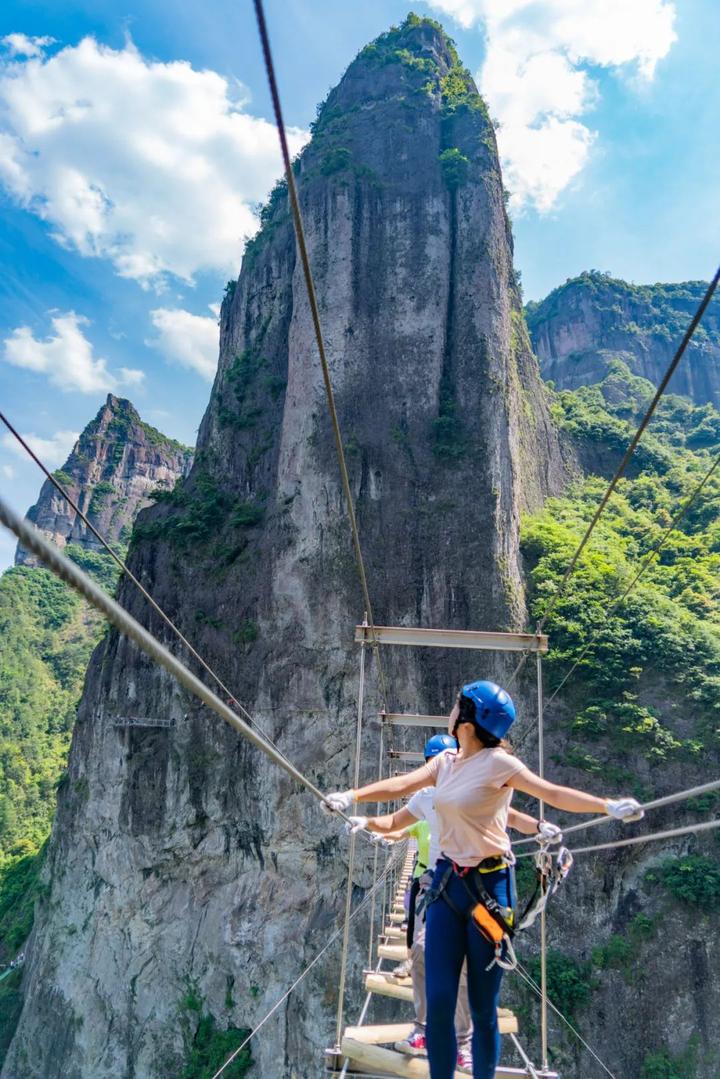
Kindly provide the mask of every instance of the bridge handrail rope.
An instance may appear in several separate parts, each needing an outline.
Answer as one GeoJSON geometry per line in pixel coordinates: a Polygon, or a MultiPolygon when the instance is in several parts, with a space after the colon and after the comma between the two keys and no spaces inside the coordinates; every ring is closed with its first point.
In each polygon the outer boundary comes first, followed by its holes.
{"type": "MultiPolygon", "coordinates": [[[[687,800],[720,790],[720,779],[712,781],[649,801],[641,805],[641,809],[646,812],[687,800]]],[[[581,830],[610,822],[614,819],[608,815],[596,817],[562,829],[564,838],[571,834],[581,830]]],[[[535,837],[514,840],[511,846],[515,847],[535,842],[535,837]]]]}
{"type": "Polygon", "coordinates": [[[125,576],[130,580],[168,627],[244,718],[261,733],[268,743],[284,756],[280,749],[225,684],[210,665],[194,647],[110,544],[88,518],[67,490],[47,468],[43,462],[1,410],[0,419],[8,430],[30,457],[115,562],[125,576]]]}
{"type": "MultiPolygon", "coordinates": [[[[121,606],[33,526],[14,512],[0,498],[0,520],[17,538],[58,576],[91,603],[120,632],[130,639],[158,664],[164,668],[191,693],[265,754],[294,780],[298,782],[320,802],[325,805],[324,794],[254,727],[250,725],[234,711],[121,606]]],[[[335,815],[348,822],[348,815],[336,810],[335,815]]]]}
{"type": "Polygon", "coordinates": [[[612,849],[664,839],[677,837],[688,834],[702,833],[720,827],[720,819],[711,819],[711,820],[694,824],[666,830],[648,835],[636,836],[630,838],[579,848],[571,848],[570,853],[574,855],[612,849]]]}
{"type": "MultiPolygon", "coordinates": [[[[542,633],[547,622],[555,608],[601,515],[621,478],[622,478],[640,440],[656,409],[658,404],[666,389],[715,292],[720,280],[720,267],[718,267],[659,385],[628,447],[622,460],[608,486],[565,572],[536,627],[536,634],[542,633]]],[[[526,663],[529,653],[525,652],[509,679],[508,685],[512,685],[526,663]]]]}
{"type": "MultiPolygon", "coordinates": [[[[250,1032],[241,1044],[211,1078],[218,1079],[232,1062],[269,1020],[310,972],[320,961],[330,948],[344,932],[343,924],[333,934],[320,951],[304,969],[290,987],[255,1027],[250,1032]]],[[[404,850],[400,849],[389,862],[378,881],[369,890],[352,913],[350,918],[351,922],[357,917],[381,887],[394,866],[394,860],[400,860],[404,850]]],[[[405,844],[398,844],[402,849],[405,844]]]]}
{"type": "MultiPolygon", "coordinates": [[[[587,1042],[573,1025],[553,1002],[548,998],[547,1003],[550,1008],[562,1021],[602,1068],[607,1075],[612,1079],[617,1079],[614,1075],[604,1063],[596,1052],[587,1042]]],[[[518,960],[515,970],[522,980],[526,982],[537,996],[541,997],[541,990],[535,981],[518,960]]]]}
{"type": "MultiPolygon", "coordinates": [[[[684,835],[700,833],[713,830],[720,827],[720,819],[712,819],[707,821],[666,830],[659,832],[580,848],[570,848],[569,853],[573,855],[613,849],[655,841],[663,839],[679,837],[684,835]]],[[[534,852],[529,851],[517,854],[516,858],[534,857],[534,852]]]]}
{"type": "MultiPolygon", "coordinates": [[[[326,393],[328,411],[331,419],[343,490],[346,502],[358,570],[368,623],[374,634],[374,618],[347,467],[322,330],[316,291],[306,243],[303,221],[288,144],[262,0],[254,0],[255,10],[283,160],[295,231],[305,282],[326,393]]],[[[389,711],[386,684],[378,642],[374,638],[373,645],[375,651],[381,695],[386,711],[389,711]]]]}

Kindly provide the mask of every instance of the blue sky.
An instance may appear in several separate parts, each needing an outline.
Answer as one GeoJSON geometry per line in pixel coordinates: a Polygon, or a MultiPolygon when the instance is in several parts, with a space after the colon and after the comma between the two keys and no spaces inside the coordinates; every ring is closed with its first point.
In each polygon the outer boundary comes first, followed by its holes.
{"type": "MultiPolygon", "coordinates": [[[[215,309],[226,281],[240,270],[243,236],[253,233],[255,209],[281,171],[251,2],[187,0],[171,8],[160,0],[5,1],[0,18],[4,49],[0,77],[0,399],[11,420],[38,445],[51,467],[59,467],[73,440],[111,390],[132,399],[145,419],[182,441],[192,442],[209,396],[216,345],[215,309]]],[[[637,282],[709,278],[720,249],[713,188],[720,162],[717,134],[718,98],[714,42],[720,39],[720,6],[713,0],[453,0],[407,3],[391,0],[265,0],[286,115],[299,148],[317,105],[363,45],[413,10],[443,21],[499,120],[506,186],[511,190],[517,265],[522,270],[526,299],[538,299],[567,278],[591,266],[637,282]]],[[[39,475],[0,438],[0,491],[17,508],[24,511],[37,495],[39,475]]],[[[11,560],[13,544],[0,538],[0,569],[11,560]]]]}

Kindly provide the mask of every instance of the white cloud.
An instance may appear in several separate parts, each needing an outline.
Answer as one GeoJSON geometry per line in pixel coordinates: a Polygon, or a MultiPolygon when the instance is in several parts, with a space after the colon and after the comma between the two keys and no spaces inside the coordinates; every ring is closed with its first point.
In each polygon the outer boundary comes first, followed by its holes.
{"type": "MultiPolygon", "coordinates": [[[[160,288],[171,274],[189,283],[203,269],[236,274],[244,239],[257,229],[256,202],[264,198],[282,168],[275,125],[244,113],[240,89],[215,72],[194,70],[188,62],[163,63],[146,60],[130,41],[123,50],[112,50],[89,37],[50,56],[6,63],[0,67],[0,118],[6,134],[0,134],[0,180],[17,202],[51,224],[57,241],[86,255],[111,259],[118,274],[160,288]]],[[[288,133],[292,152],[299,150],[307,134],[293,129],[288,133]]]]}
{"type": "Polygon", "coordinates": [[[219,343],[219,330],[216,318],[195,315],[183,309],[158,308],[150,312],[153,325],[159,332],[157,337],[148,340],[146,344],[156,348],[171,362],[196,371],[207,381],[213,381],[217,366],[219,343]]]}
{"type": "Polygon", "coordinates": [[[486,34],[488,53],[477,80],[493,115],[501,122],[498,139],[506,183],[512,193],[511,208],[518,210],[531,203],[541,211],[548,211],[586,163],[596,134],[581,120],[597,100],[598,86],[586,69],[593,66],[610,69],[646,82],[652,79],[658,62],[667,54],[676,38],[674,27],[676,12],[671,0],[465,0],[428,0],[430,5],[445,12],[466,28],[482,23],[486,34]]]}
{"type": "Polygon", "coordinates": [[[25,57],[30,58],[42,55],[44,48],[55,43],[55,39],[49,36],[35,37],[30,37],[22,33],[13,33],[2,38],[0,42],[5,46],[11,57],[25,57]]]}
{"type": "MultiPolygon", "coordinates": [[[[60,430],[49,438],[44,438],[31,433],[22,433],[25,440],[47,467],[54,468],[64,463],[68,457],[79,437],[79,433],[65,430],[60,430]]],[[[29,458],[23,448],[9,432],[2,437],[2,445],[18,457],[27,462],[29,458]]]]}
{"type": "Polygon", "coordinates": [[[3,477],[9,480],[13,480],[17,474],[15,469],[13,466],[5,464],[1,466],[0,470],[2,473],[3,477]]]}
{"type": "Polygon", "coordinates": [[[94,356],[93,345],[84,334],[82,327],[88,325],[88,320],[71,311],[64,313],[56,313],[51,316],[52,333],[43,340],[36,339],[29,326],[18,327],[3,342],[3,360],[11,365],[47,375],[51,383],[66,391],[78,391],[84,393],[113,392],[122,385],[138,385],[144,378],[144,372],[122,367],[115,375],[108,370],[106,359],[94,356]]]}

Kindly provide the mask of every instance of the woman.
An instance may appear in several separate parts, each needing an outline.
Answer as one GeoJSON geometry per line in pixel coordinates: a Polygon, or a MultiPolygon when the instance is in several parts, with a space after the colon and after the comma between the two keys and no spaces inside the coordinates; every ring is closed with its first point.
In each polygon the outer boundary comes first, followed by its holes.
{"type": "Polygon", "coordinates": [[[458,1051],[453,1022],[461,968],[467,959],[469,1000],[473,1021],[473,1079],[494,1079],[500,1048],[497,1020],[497,1006],[503,970],[495,961],[495,948],[478,929],[470,914],[484,896],[504,909],[509,920],[514,905],[506,831],[512,790],[519,790],[561,810],[577,813],[607,814],[624,821],[639,820],[643,813],[634,798],[602,799],[571,788],[558,786],[537,776],[512,754],[503,739],[515,719],[515,708],[508,693],[493,683],[481,681],[464,686],[451,713],[449,728],[459,743],[459,753],[443,752],[417,770],[361,788],[327,795],[326,802],[331,809],[345,812],[356,802],[391,800],[434,785],[441,855],[436,865],[427,913],[425,950],[427,1010],[427,1048],[432,1079],[452,1079],[458,1051]]]}

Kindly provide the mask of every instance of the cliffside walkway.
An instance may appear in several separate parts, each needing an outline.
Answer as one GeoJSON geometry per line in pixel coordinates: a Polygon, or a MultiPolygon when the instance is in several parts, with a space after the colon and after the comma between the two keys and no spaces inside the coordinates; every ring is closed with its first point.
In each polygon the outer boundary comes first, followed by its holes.
{"type": "MultiPolygon", "coordinates": [[[[328,1075],[343,1079],[347,1076],[380,1077],[400,1076],[409,1079],[430,1079],[427,1058],[407,1056],[393,1049],[393,1044],[408,1037],[415,1025],[411,1022],[371,1024],[360,1023],[345,1028],[338,1052],[331,1050],[327,1054],[328,1075]]],[[[365,987],[368,994],[361,1018],[365,1017],[372,995],[386,997],[412,1005],[413,997],[410,978],[400,978],[382,970],[382,960],[400,962],[407,957],[404,931],[398,928],[398,919],[404,919],[404,896],[411,879],[415,853],[411,849],[406,856],[393,898],[390,920],[378,937],[376,946],[378,964],[375,970],[365,972],[365,987]]],[[[512,1010],[501,1008],[497,1010],[500,1034],[510,1036],[526,1062],[526,1067],[521,1069],[501,1067],[496,1070],[496,1079],[510,1079],[523,1076],[532,1079],[557,1079],[556,1073],[548,1071],[538,1072],[523,1052],[517,1039],[518,1023],[512,1010]]],[[[455,1079],[467,1074],[456,1070],[455,1079]]]]}

